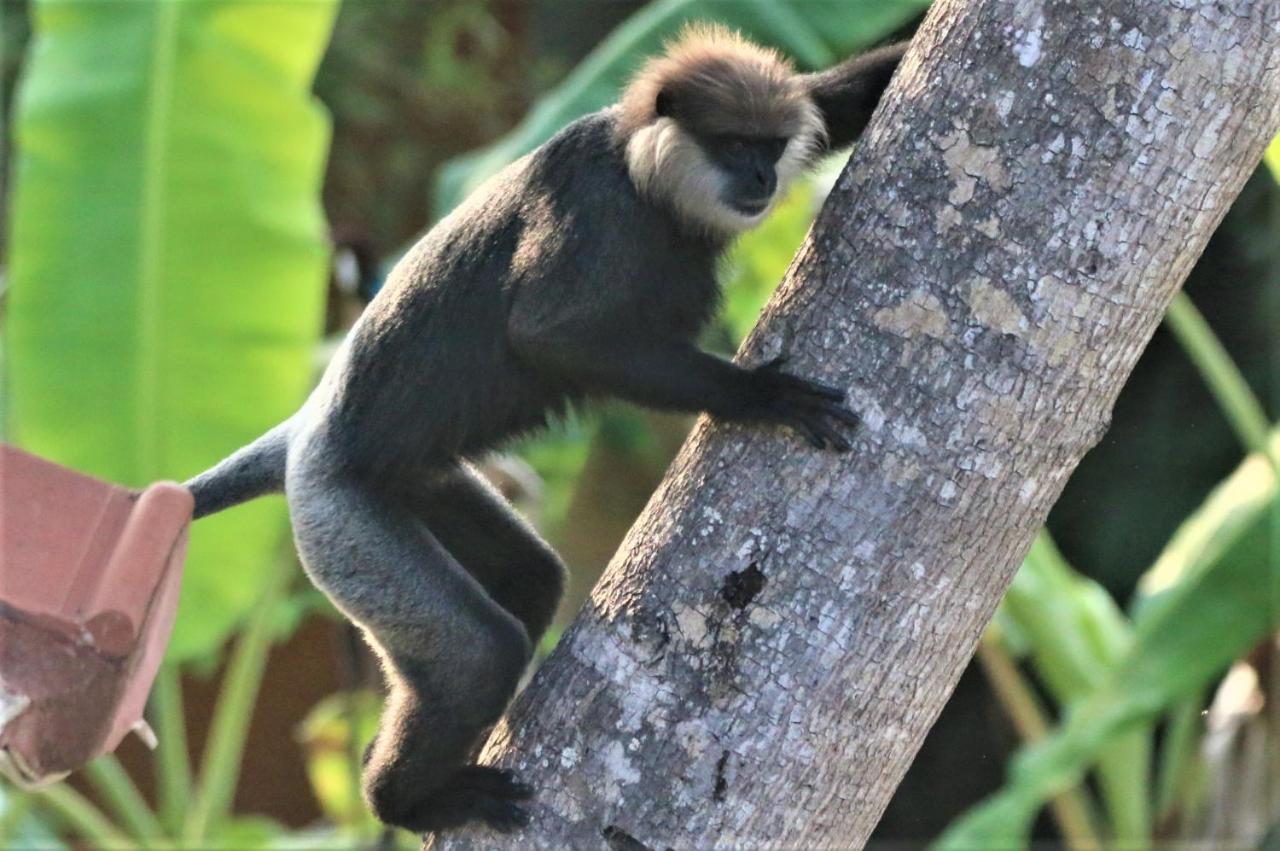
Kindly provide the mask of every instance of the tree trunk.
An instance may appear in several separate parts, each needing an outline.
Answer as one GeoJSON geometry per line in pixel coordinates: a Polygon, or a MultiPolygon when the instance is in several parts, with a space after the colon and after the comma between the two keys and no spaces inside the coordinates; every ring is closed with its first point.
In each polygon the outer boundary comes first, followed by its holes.
{"type": "Polygon", "coordinates": [[[786,352],[794,371],[845,386],[865,422],[850,455],[816,452],[787,431],[700,423],[578,618],[491,739],[484,758],[515,768],[537,788],[533,825],[512,839],[472,829],[441,840],[439,847],[650,848],[859,846],[864,843],[967,662],[988,619],[1073,467],[1106,430],[1113,401],[1173,295],[1280,124],[1280,7],[1271,0],[938,0],[883,104],[741,358],[751,364],[786,352]]]}

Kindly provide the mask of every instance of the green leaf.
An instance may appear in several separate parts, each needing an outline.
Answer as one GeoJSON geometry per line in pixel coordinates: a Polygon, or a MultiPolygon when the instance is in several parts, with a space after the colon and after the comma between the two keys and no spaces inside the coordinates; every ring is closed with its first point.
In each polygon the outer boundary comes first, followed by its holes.
{"type": "Polygon", "coordinates": [[[213,849],[235,849],[239,851],[274,848],[286,834],[285,828],[268,817],[257,815],[240,815],[222,820],[217,830],[201,847],[213,849]]]}
{"type": "Polygon", "coordinates": [[[360,789],[360,757],[366,744],[372,740],[376,731],[383,704],[381,696],[371,691],[352,691],[329,696],[313,707],[299,727],[298,738],[306,753],[307,774],[317,801],[327,819],[342,827],[373,831],[377,824],[363,802],[360,789]]]}
{"type": "MultiPolygon", "coordinates": [[[[1025,641],[1037,673],[1060,706],[1067,707],[1089,695],[1106,677],[1133,642],[1130,627],[1123,613],[1103,587],[1073,570],[1045,532],[1040,534],[1002,602],[1002,611],[1025,641]]],[[[1150,730],[1137,728],[1113,739],[1097,753],[1096,766],[1101,792],[1111,824],[1111,833],[1130,843],[1142,843],[1150,834],[1149,790],[1150,730]]]]}
{"type": "MultiPolygon", "coordinates": [[[[1271,566],[1272,570],[1280,569],[1271,559],[1266,540],[1257,536],[1255,526],[1277,508],[1276,470],[1263,455],[1256,453],[1248,456],[1226,480],[1212,491],[1198,510],[1179,526],[1160,555],[1139,581],[1137,594],[1132,606],[1135,620],[1139,622],[1160,618],[1164,609],[1180,599],[1174,593],[1178,588],[1221,563],[1229,550],[1243,548],[1242,554],[1251,561],[1271,566]]],[[[1269,442],[1272,458],[1280,454],[1280,430],[1272,430],[1269,442]]]]}
{"type": "Polygon", "coordinates": [[[628,77],[637,69],[643,58],[654,53],[689,20],[718,20],[760,42],[780,48],[804,68],[825,67],[886,37],[926,10],[929,0],[658,0],[627,19],[542,100],[513,131],[491,146],[451,162],[441,173],[435,207],[443,215],[488,177],[541,144],[570,121],[612,103],[628,77]]]}
{"type": "Polygon", "coordinates": [[[53,830],[40,819],[33,806],[35,793],[15,789],[8,786],[0,786],[0,848],[13,849],[37,848],[46,851],[60,851],[67,846],[58,839],[53,830]]]}
{"type": "Polygon", "coordinates": [[[1037,538],[1002,602],[1003,611],[1026,642],[1041,677],[1059,702],[1066,703],[1087,694],[1105,674],[1132,642],[1128,621],[1104,588],[1071,569],[1046,533],[1037,538]]]}
{"type": "Polygon", "coordinates": [[[1280,137],[1276,137],[1269,145],[1264,155],[1264,162],[1267,166],[1277,181],[1280,181],[1280,137]]]}
{"type": "Polygon", "coordinates": [[[1150,573],[1160,577],[1159,595],[1136,610],[1132,645],[1091,693],[1072,707],[1059,731],[1017,755],[1004,788],[952,825],[935,846],[942,849],[967,849],[977,847],[1025,847],[1032,819],[1044,802],[1061,789],[1079,781],[1082,771],[1114,736],[1156,716],[1179,699],[1208,685],[1232,662],[1274,628],[1270,592],[1276,579],[1275,542],[1276,478],[1270,463],[1255,454],[1210,495],[1205,504],[1183,525],[1150,573]]]}
{"type": "MultiPolygon", "coordinates": [[[[34,6],[35,35],[17,106],[9,304],[6,333],[10,438],[38,454],[101,477],[132,486],[193,475],[289,415],[305,396],[312,378],[311,352],[321,328],[327,254],[319,191],[328,140],[328,119],[308,91],[331,28],[336,2],[206,0],[136,3],[43,0],[34,6]]],[[[193,528],[180,609],[170,658],[187,658],[213,651],[259,595],[285,529],[283,503],[265,500],[201,522],[193,528]]]]}

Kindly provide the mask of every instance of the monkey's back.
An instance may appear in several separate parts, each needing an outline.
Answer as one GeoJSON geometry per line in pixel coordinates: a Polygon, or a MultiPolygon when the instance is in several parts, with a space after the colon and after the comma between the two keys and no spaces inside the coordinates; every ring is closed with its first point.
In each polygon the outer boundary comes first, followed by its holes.
{"type": "Polygon", "coordinates": [[[540,311],[584,314],[629,336],[691,336],[709,317],[716,300],[714,269],[717,247],[685,235],[658,209],[636,192],[613,134],[614,115],[607,110],[576,121],[542,147],[494,176],[418,241],[392,271],[385,287],[367,308],[321,385],[353,465],[378,474],[441,464],[455,457],[479,453],[514,435],[536,429],[586,395],[586,390],[533,371],[511,351],[508,322],[517,292],[532,295],[540,311]]]}

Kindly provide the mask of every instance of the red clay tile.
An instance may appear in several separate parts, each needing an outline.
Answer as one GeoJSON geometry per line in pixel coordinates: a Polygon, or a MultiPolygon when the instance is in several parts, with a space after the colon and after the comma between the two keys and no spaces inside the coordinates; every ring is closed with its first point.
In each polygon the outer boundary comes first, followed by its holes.
{"type": "Polygon", "coordinates": [[[192,508],[192,496],[176,483],[157,483],[138,493],[110,485],[0,443],[0,768],[26,784],[54,779],[115,748],[126,733],[138,723],[173,624],[192,508]]]}

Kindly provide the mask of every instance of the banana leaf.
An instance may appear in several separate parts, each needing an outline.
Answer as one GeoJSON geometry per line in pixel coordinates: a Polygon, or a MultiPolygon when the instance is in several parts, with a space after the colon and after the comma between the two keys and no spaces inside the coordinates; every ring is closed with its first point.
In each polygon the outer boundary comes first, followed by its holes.
{"type": "MultiPolygon", "coordinates": [[[[1001,604],[1002,622],[1011,624],[1019,635],[1039,677],[1059,706],[1068,707],[1092,693],[1132,644],[1132,630],[1123,612],[1103,587],[1073,570],[1045,532],[1039,535],[1001,604]]],[[[1150,804],[1147,791],[1150,781],[1151,741],[1149,728],[1139,727],[1115,738],[1098,751],[1094,765],[1113,834],[1136,846],[1150,835],[1150,804]]]]}
{"type": "Polygon", "coordinates": [[[718,20],[762,43],[778,47],[804,69],[822,68],[885,38],[924,12],[929,0],[658,0],[627,19],[538,104],[514,130],[491,146],[453,161],[444,168],[437,188],[436,209],[442,216],[488,177],[512,161],[540,145],[571,120],[612,103],[627,78],[645,57],[654,53],[689,20],[718,20]]]}
{"type": "MultiPolygon", "coordinates": [[[[157,479],[184,479],[254,437],[295,410],[312,381],[312,351],[321,329],[328,255],[319,192],[329,133],[328,117],[310,95],[310,82],[331,30],[337,4],[328,0],[172,0],[165,2],[42,0],[33,6],[35,33],[17,101],[9,302],[5,329],[8,437],[33,452],[109,480],[135,487],[157,479]]],[[[240,508],[195,524],[170,658],[200,657],[217,647],[258,597],[286,528],[283,504],[276,498],[240,508]]]]}
{"type": "MultiPolygon", "coordinates": [[[[1006,786],[954,823],[933,847],[947,851],[976,848],[1026,847],[1032,820],[1049,797],[1079,781],[1083,771],[1116,735],[1154,718],[1178,700],[1205,687],[1274,627],[1272,590],[1276,579],[1277,485],[1274,469],[1263,456],[1250,456],[1181,527],[1148,575],[1169,578],[1147,586],[1153,597],[1135,611],[1132,644],[1092,692],[1072,706],[1059,730],[1016,756],[1006,786]]],[[[1272,446],[1280,445],[1280,435],[1273,433],[1272,446]]]]}

